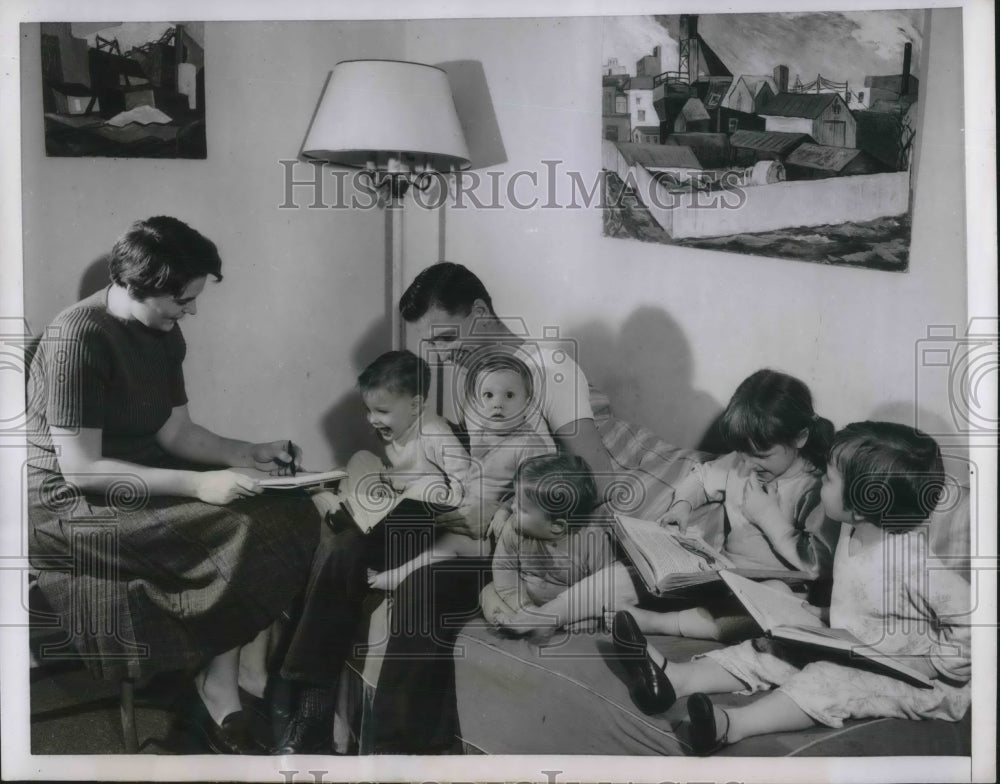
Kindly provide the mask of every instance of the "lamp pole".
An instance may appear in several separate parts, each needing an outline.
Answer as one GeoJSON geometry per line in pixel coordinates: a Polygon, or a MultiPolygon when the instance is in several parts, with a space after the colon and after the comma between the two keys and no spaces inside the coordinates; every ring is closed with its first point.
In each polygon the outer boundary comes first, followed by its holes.
{"type": "Polygon", "coordinates": [[[402,293],[403,267],[404,262],[403,239],[403,195],[390,195],[387,203],[386,220],[387,249],[390,255],[389,263],[390,283],[390,302],[391,346],[393,350],[399,350],[405,347],[405,326],[398,307],[402,293]]]}

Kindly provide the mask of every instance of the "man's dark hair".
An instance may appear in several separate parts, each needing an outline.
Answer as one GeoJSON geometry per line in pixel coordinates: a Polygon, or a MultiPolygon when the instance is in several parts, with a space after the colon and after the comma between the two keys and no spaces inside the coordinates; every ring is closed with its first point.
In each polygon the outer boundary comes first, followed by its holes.
{"type": "Polygon", "coordinates": [[[110,278],[117,285],[126,289],[133,298],[140,300],[158,296],[179,296],[193,280],[210,275],[221,281],[221,260],[216,244],[180,220],[169,216],[157,216],[136,222],[117,240],[111,252],[109,263],[110,278]]]}
{"type": "Polygon", "coordinates": [[[439,308],[451,315],[468,316],[476,299],[483,300],[491,315],[495,315],[491,298],[481,280],[463,265],[451,262],[440,262],[424,269],[410,285],[400,298],[399,311],[405,321],[412,323],[420,319],[433,307],[439,308]]]}

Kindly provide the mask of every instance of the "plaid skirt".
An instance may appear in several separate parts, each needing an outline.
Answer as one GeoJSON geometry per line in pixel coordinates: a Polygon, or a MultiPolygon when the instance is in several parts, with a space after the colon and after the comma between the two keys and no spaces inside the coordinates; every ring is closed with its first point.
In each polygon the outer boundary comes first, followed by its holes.
{"type": "Polygon", "coordinates": [[[308,497],[286,493],[261,494],[220,507],[181,497],[143,497],[125,485],[111,487],[101,497],[76,493],[50,475],[32,472],[29,476],[29,555],[38,586],[62,629],[63,641],[50,644],[41,652],[46,659],[83,659],[94,676],[111,680],[126,676],[140,678],[158,671],[200,668],[213,656],[250,641],[291,605],[305,584],[320,525],[318,512],[308,497]]]}

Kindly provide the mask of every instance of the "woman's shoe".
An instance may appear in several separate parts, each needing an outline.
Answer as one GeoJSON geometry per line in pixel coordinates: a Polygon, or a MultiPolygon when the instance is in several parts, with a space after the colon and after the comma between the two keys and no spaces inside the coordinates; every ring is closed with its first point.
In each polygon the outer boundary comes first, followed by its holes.
{"type": "Polygon", "coordinates": [[[646,639],[632,615],[626,611],[620,611],[615,614],[612,626],[613,643],[625,670],[630,696],[635,705],[645,714],[652,715],[663,713],[671,707],[676,700],[675,690],[665,672],[666,660],[662,666],[656,664],[648,653],[646,639]]]}
{"type": "Polygon", "coordinates": [[[720,736],[718,732],[713,704],[708,696],[702,693],[696,693],[689,696],[687,703],[687,708],[690,724],[690,738],[693,751],[700,756],[708,756],[718,751],[729,743],[728,736],[730,725],[729,715],[723,709],[722,714],[726,717],[726,729],[720,736]]]}
{"type": "Polygon", "coordinates": [[[210,749],[213,753],[222,754],[259,755],[266,752],[254,738],[250,731],[246,716],[242,710],[228,714],[219,725],[214,720],[197,691],[192,687],[187,699],[182,701],[183,709],[182,720],[191,727],[210,749]]]}

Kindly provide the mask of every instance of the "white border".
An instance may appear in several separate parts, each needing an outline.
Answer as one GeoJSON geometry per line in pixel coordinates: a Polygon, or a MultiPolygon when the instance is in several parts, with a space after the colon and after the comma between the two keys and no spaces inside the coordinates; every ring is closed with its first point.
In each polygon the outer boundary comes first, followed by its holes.
{"type": "MultiPolygon", "coordinates": [[[[376,6],[341,0],[293,0],[279,5],[268,0],[174,0],[170,3],[147,0],[102,0],[84,5],[78,0],[6,0],[0,7],[0,228],[2,235],[0,314],[22,317],[19,23],[95,19],[146,21],[164,17],[206,20],[263,19],[381,19],[527,17],[697,13],[950,7],[963,7],[966,192],[970,317],[997,315],[994,9],[990,0],[828,3],[759,1],[748,7],[718,0],[674,3],[645,0],[515,0],[474,3],[457,0],[384,0],[376,6]]],[[[410,780],[637,781],[797,782],[802,781],[992,781],[995,777],[996,697],[996,607],[987,608],[975,635],[973,714],[975,739],[972,758],[804,758],[800,759],[563,757],[360,758],[114,757],[26,757],[28,727],[22,721],[27,694],[27,646],[19,643],[17,630],[5,629],[0,655],[0,681],[3,685],[2,722],[3,779],[287,780],[280,770],[300,770],[294,781],[313,781],[310,770],[329,770],[324,780],[410,780]]],[[[976,458],[983,469],[980,530],[984,551],[996,553],[996,449],[976,458]]],[[[0,499],[0,554],[17,552],[16,495],[5,491],[0,499]]],[[[8,624],[19,612],[6,597],[19,596],[20,572],[0,569],[3,621],[8,624]]],[[[0,470],[5,477],[17,476],[22,456],[7,439],[0,442],[0,470]]],[[[0,375],[0,393],[6,402],[24,394],[10,373],[0,375]]],[[[996,567],[980,573],[980,596],[996,596],[996,567]]],[[[996,377],[987,393],[996,401],[996,377]]]]}

